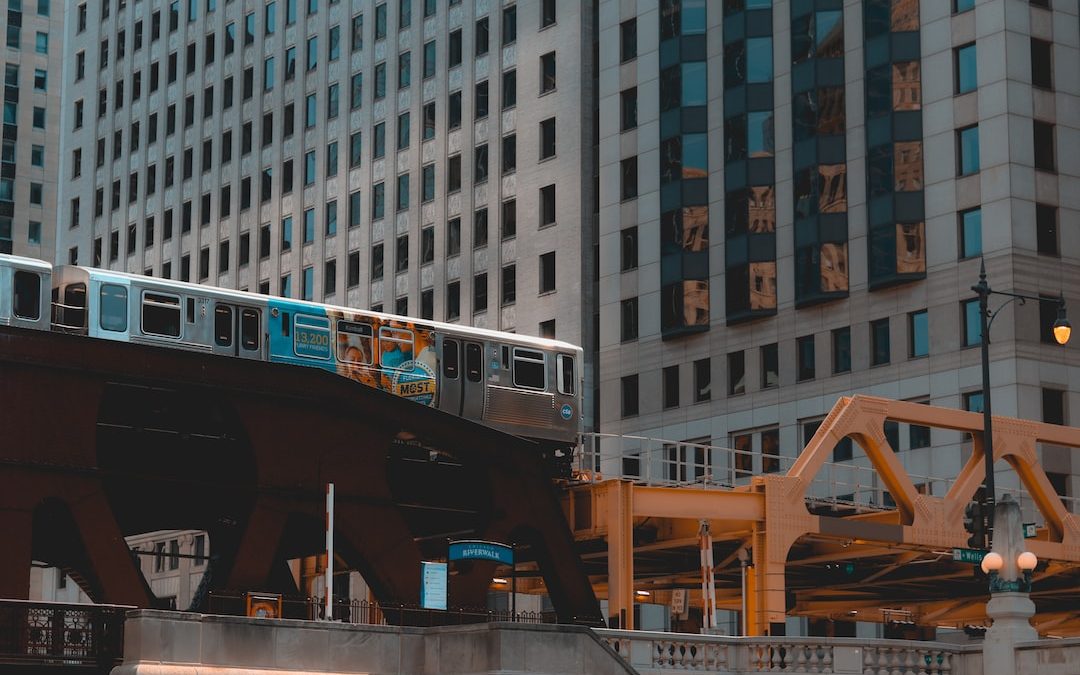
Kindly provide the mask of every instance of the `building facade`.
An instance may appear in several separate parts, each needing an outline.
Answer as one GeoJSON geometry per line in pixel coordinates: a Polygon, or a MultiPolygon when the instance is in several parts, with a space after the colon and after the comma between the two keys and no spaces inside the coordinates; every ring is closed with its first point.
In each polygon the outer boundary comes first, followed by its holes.
{"type": "Polygon", "coordinates": [[[3,19],[5,46],[5,86],[2,149],[0,157],[0,252],[49,259],[53,256],[56,212],[57,172],[60,150],[59,130],[61,113],[62,67],[64,54],[63,32],[64,5],[46,0],[12,0],[7,3],[3,19]]]}
{"type": "Polygon", "coordinates": [[[594,14],[578,1],[528,2],[417,0],[124,0],[100,3],[69,3],[66,41],[72,54],[61,131],[66,140],[56,260],[531,334],[542,334],[577,343],[592,341],[591,276],[592,229],[580,214],[594,212],[592,80],[594,14]]]}
{"type": "MultiPolygon", "coordinates": [[[[1062,294],[1071,308],[1080,302],[1080,206],[1074,197],[1080,165],[1070,151],[1080,139],[1075,68],[1080,40],[1076,3],[1059,0],[663,0],[648,8],[616,0],[599,0],[599,419],[601,431],[734,448],[736,455],[710,456],[708,449],[668,444],[659,466],[645,466],[634,447],[612,439],[597,461],[605,475],[646,473],[674,481],[745,476],[787,467],[840,396],[855,392],[981,410],[979,314],[973,291],[982,258],[994,289],[1037,295],[1046,300],[1006,306],[992,325],[991,374],[994,413],[1066,424],[1080,420],[1077,346],[1058,347],[1049,332],[1062,294]]],[[[884,431],[913,476],[955,477],[971,447],[960,435],[895,424],[884,431]]],[[[1056,448],[1042,448],[1042,461],[1061,495],[1080,496],[1076,462],[1056,448]]],[[[834,459],[859,463],[859,450],[842,443],[834,459]]],[[[1017,486],[1002,464],[999,485],[1017,486]]],[[[926,491],[947,488],[926,479],[926,491]]]]}

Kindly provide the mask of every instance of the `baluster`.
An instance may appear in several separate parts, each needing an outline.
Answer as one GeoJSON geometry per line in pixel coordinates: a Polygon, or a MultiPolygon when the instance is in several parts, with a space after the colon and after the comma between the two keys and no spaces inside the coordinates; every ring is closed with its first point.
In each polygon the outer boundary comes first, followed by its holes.
{"type": "Polygon", "coordinates": [[[919,675],[914,671],[917,664],[916,659],[918,655],[914,649],[910,648],[906,650],[905,659],[905,663],[906,667],[904,675],[919,675]]]}
{"type": "Polygon", "coordinates": [[[890,675],[903,675],[901,668],[902,660],[901,648],[895,647],[891,649],[890,670],[890,675]]]}
{"type": "Polygon", "coordinates": [[[877,675],[890,675],[890,671],[888,667],[889,661],[889,649],[882,647],[877,650],[878,654],[878,671],[877,675]]]}
{"type": "Polygon", "coordinates": [[[792,657],[792,651],[788,645],[781,644],[776,646],[776,657],[774,660],[774,666],[773,670],[778,672],[786,670],[790,664],[792,657]]]}
{"type": "Polygon", "coordinates": [[[653,641],[653,665],[657,667],[663,667],[664,646],[662,641],[653,641]]]}
{"type": "Polygon", "coordinates": [[[761,666],[759,647],[756,645],[751,644],[747,646],[749,654],[749,664],[751,672],[761,672],[760,664],[761,666]]]}
{"type": "Polygon", "coordinates": [[[952,667],[951,662],[952,654],[947,652],[940,652],[939,655],[941,662],[937,672],[942,675],[946,675],[952,671],[952,667]]]}
{"type": "Polygon", "coordinates": [[[876,668],[876,660],[877,652],[876,648],[870,647],[863,647],[863,675],[877,675],[876,668]]]}
{"type": "Polygon", "coordinates": [[[819,656],[820,646],[815,644],[809,646],[809,657],[807,667],[807,672],[816,673],[822,672],[820,668],[819,656]]]}
{"type": "Polygon", "coordinates": [[[689,650],[687,645],[684,641],[675,645],[676,654],[677,654],[676,664],[685,669],[687,665],[687,658],[689,654],[689,650]]]}
{"type": "Polygon", "coordinates": [[[799,644],[801,645],[794,645],[790,648],[796,650],[796,654],[794,660],[795,665],[794,672],[803,673],[807,672],[807,658],[806,653],[808,649],[806,645],[799,644]]]}
{"type": "Polygon", "coordinates": [[[821,660],[822,666],[819,672],[826,673],[832,673],[833,657],[833,645],[822,645],[821,649],[822,651],[822,656],[821,660]]]}

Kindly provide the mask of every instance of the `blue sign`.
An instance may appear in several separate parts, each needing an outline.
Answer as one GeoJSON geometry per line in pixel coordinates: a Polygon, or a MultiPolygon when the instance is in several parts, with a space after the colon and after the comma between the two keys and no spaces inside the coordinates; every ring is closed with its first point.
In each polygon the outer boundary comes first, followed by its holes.
{"type": "Polygon", "coordinates": [[[507,545],[495,542],[476,540],[463,540],[459,541],[451,541],[449,545],[449,561],[464,560],[485,560],[510,565],[514,564],[513,548],[507,545]]]}
{"type": "Polygon", "coordinates": [[[421,562],[422,581],[420,602],[423,608],[430,609],[447,610],[448,568],[447,563],[431,562],[421,562]]]}
{"type": "Polygon", "coordinates": [[[573,414],[573,407],[569,404],[564,404],[562,407],[560,412],[563,419],[566,420],[570,420],[573,414]]]}

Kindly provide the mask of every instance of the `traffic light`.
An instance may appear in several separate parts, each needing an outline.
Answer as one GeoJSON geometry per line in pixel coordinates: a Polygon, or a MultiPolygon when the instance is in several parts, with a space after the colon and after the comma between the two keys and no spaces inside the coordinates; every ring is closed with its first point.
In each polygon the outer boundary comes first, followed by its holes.
{"type": "Polygon", "coordinates": [[[976,549],[983,549],[985,542],[985,520],[983,506],[980,502],[973,502],[968,504],[965,509],[964,526],[965,530],[971,534],[967,541],[969,548],[976,549]]]}

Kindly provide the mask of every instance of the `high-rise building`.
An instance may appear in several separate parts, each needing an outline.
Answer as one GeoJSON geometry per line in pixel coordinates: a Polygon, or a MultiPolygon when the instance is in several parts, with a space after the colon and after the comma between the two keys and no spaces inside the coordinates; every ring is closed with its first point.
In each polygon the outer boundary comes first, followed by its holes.
{"type": "Polygon", "coordinates": [[[540,335],[578,343],[592,341],[591,274],[593,203],[593,12],[576,0],[505,3],[492,0],[113,0],[100,3],[69,3],[66,44],[79,75],[69,78],[62,131],[66,144],[56,260],[540,335]]]}
{"type": "MultiPolygon", "coordinates": [[[[602,431],[724,446],[747,452],[736,460],[669,443],[659,469],[612,447],[601,462],[604,475],[645,473],[676,480],[722,479],[778,470],[799,452],[840,395],[858,392],[975,410],[981,408],[979,308],[972,290],[984,257],[992,288],[1041,296],[1045,301],[1008,304],[994,323],[990,352],[994,413],[1059,423],[1080,421],[1080,351],[1055,345],[1050,332],[1061,296],[1080,313],[1080,205],[1069,195],[1080,177],[1080,166],[1067,150],[1080,140],[1080,122],[1071,112],[1080,84],[1067,65],[1077,61],[1077,5],[1057,0],[661,0],[648,10],[616,0],[599,0],[599,421],[602,431]]],[[[891,423],[882,431],[914,475],[955,477],[970,447],[959,434],[891,423]]],[[[1044,447],[1041,458],[1061,494],[1080,497],[1080,466],[1061,449],[1044,447]]],[[[833,456],[841,461],[860,454],[846,441],[833,456]]]]}
{"type": "Polygon", "coordinates": [[[60,138],[59,134],[64,56],[64,6],[56,6],[49,0],[8,0],[3,18],[5,40],[2,151],[0,155],[0,252],[49,259],[53,256],[56,212],[56,200],[60,138]]]}

